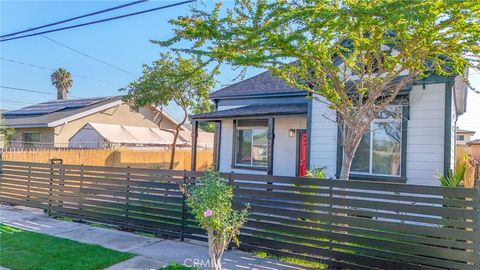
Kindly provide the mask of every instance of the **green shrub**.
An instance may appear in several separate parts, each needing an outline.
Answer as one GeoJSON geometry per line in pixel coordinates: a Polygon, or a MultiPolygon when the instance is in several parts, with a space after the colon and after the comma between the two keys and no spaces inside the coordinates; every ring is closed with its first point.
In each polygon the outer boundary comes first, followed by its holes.
{"type": "Polygon", "coordinates": [[[245,222],[247,217],[247,208],[240,211],[234,210],[232,206],[233,191],[231,186],[227,185],[226,180],[220,177],[218,173],[212,167],[194,184],[188,185],[183,189],[187,197],[186,201],[201,228],[205,229],[208,234],[208,243],[211,269],[221,269],[221,258],[224,251],[228,245],[233,239],[238,244],[237,236],[240,228],[245,222]]]}
{"type": "Polygon", "coordinates": [[[455,167],[455,171],[450,170],[446,175],[437,174],[437,178],[440,180],[442,188],[443,187],[458,187],[463,179],[465,174],[466,169],[466,165],[465,162],[458,162],[455,167]]]}

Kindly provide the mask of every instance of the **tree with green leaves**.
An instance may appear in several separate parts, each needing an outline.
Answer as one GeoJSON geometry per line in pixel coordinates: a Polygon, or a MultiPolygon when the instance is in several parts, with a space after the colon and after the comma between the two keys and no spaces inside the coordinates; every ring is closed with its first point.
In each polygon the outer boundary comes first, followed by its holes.
{"type": "Polygon", "coordinates": [[[14,128],[10,128],[5,125],[5,121],[3,117],[0,117],[0,136],[4,138],[2,138],[3,142],[3,145],[0,145],[0,146],[5,147],[5,148],[9,146],[11,138],[12,138],[15,133],[15,132],[14,128]]]}
{"type": "Polygon", "coordinates": [[[157,44],[199,56],[208,63],[227,64],[235,68],[262,68],[283,79],[292,86],[309,92],[313,98],[328,105],[331,110],[336,112],[343,150],[340,179],[348,179],[353,158],[360,141],[374,119],[392,103],[400,90],[417,80],[435,74],[443,76],[454,76],[465,73],[468,68],[479,69],[480,39],[480,1],[432,0],[427,1],[413,0],[299,0],[293,1],[279,0],[272,2],[264,0],[236,0],[233,8],[223,8],[221,1],[211,10],[192,9],[192,14],[169,21],[174,27],[174,37],[165,41],[156,41],[157,44]]]}
{"type": "Polygon", "coordinates": [[[73,83],[70,72],[69,73],[66,69],[60,68],[51,74],[51,82],[57,89],[57,99],[67,99],[68,89],[72,87],[73,83]]]}
{"type": "Polygon", "coordinates": [[[152,65],[144,65],[142,75],[137,81],[130,83],[126,88],[120,89],[129,93],[123,99],[134,102],[136,106],[140,107],[153,105],[163,116],[163,108],[173,101],[183,111],[183,117],[174,130],[166,129],[162,129],[162,118],[158,123],[159,128],[173,134],[172,150],[169,165],[169,169],[173,169],[177,142],[181,127],[184,125],[188,118],[189,111],[196,107],[204,108],[209,101],[209,95],[211,90],[215,85],[215,80],[214,78],[215,70],[211,74],[204,69],[204,64],[197,57],[187,58],[183,58],[179,54],[173,55],[169,53],[162,53],[159,59],[153,62],[152,65]]]}
{"type": "MultiPolygon", "coordinates": [[[[206,104],[200,105],[192,109],[192,114],[196,114],[212,112],[216,110],[215,105],[214,103],[210,102],[209,102],[204,103],[206,104]]],[[[213,123],[204,121],[199,123],[199,128],[204,131],[207,132],[214,132],[215,130],[216,125],[213,123]]]]}

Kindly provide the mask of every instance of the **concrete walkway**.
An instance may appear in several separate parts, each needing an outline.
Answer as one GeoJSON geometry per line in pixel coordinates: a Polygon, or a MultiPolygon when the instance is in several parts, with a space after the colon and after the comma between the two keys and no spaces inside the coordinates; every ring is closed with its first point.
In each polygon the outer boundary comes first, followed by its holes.
{"type": "MultiPolygon", "coordinates": [[[[78,241],[84,243],[97,244],[107,248],[137,254],[136,257],[112,266],[107,269],[112,270],[132,270],[157,269],[174,261],[191,267],[194,262],[206,262],[208,256],[206,243],[196,241],[175,241],[152,237],[148,237],[112,229],[93,227],[86,224],[57,220],[44,215],[41,210],[17,206],[16,207],[0,205],[0,222],[14,227],[78,241]]],[[[225,270],[243,270],[247,269],[266,270],[298,270],[307,268],[270,259],[258,258],[248,253],[234,250],[225,252],[222,261],[225,270]]]]}

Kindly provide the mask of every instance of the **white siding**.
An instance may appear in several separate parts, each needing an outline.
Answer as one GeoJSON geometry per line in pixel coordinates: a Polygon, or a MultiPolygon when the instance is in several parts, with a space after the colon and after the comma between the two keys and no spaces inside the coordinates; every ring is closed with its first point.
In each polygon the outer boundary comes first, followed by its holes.
{"type": "Polygon", "coordinates": [[[335,121],[336,117],[336,113],[328,108],[326,104],[320,101],[314,100],[313,99],[312,104],[311,142],[310,149],[311,149],[310,162],[310,168],[326,167],[327,177],[335,177],[336,170],[337,140],[337,125],[335,121]]]}
{"type": "Polygon", "coordinates": [[[289,138],[289,129],[306,129],[306,117],[287,117],[285,118],[276,118],[274,132],[275,132],[273,168],[273,174],[283,176],[295,176],[296,172],[297,158],[297,138],[289,138]]]}
{"type": "Polygon", "coordinates": [[[420,85],[414,86],[410,94],[410,118],[408,122],[407,139],[407,184],[439,185],[439,182],[434,175],[438,172],[442,174],[444,165],[444,147],[445,125],[444,117],[445,113],[445,84],[442,83],[438,84],[427,84],[425,89],[420,85]]]}

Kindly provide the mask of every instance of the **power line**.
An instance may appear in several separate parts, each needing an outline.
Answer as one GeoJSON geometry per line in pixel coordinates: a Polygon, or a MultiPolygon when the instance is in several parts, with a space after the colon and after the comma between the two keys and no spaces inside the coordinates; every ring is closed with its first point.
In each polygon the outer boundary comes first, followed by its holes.
{"type": "Polygon", "coordinates": [[[184,1],[173,4],[166,5],[155,8],[145,10],[126,14],[112,17],[100,20],[93,21],[76,25],[59,28],[44,31],[31,34],[24,35],[0,40],[0,42],[4,42],[6,41],[24,38],[34,36],[60,31],[76,28],[91,25],[109,21],[111,21],[127,17],[138,15],[163,9],[181,5],[197,1],[195,0],[187,0],[189,1],[184,1]]]}
{"type": "Polygon", "coordinates": [[[124,8],[129,6],[141,3],[148,1],[149,0],[141,0],[137,1],[106,9],[86,14],[71,18],[55,22],[40,26],[8,34],[2,35],[1,34],[0,38],[17,35],[23,33],[32,31],[52,26],[64,23],[83,18],[111,11],[118,9],[124,8]]]}
{"type": "Polygon", "coordinates": [[[137,77],[139,76],[135,74],[125,70],[119,67],[113,65],[95,57],[89,55],[71,47],[67,45],[53,39],[44,35],[40,35],[44,38],[63,47],[73,51],[79,54],[98,62],[108,66],[117,70],[135,77],[137,77]]]}
{"type": "MultiPolygon", "coordinates": [[[[8,89],[12,90],[28,92],[38,93],[43,94],[52,95],[56,95],[56,93],[47,92],[43,91],[34,90],[22,88],[13,87],[0,85],[0,88],[8,89]]],[[[72,96],[71,97],[76,98],[80,98],[82,97],[72,96]]]]}
{"type": "MultiPolygon", "coordinates": [[[[13,63],[22,65],[34,68],[52,71],[56,71],[55,69],[38,65],[26,63],[22,61],[12,59],[1,57],[0,56],[0,60],[7,61],[13,63]]],[[[91,80],[107,83],[120,85],[124,85],[124,83],[117,82],[100,79],[84,75],[73,73],[72,74],[71,72],[72,76],[79,77],[91,80]]]]}
{"type": "Polygon", "coordinates": [[[13,103],[24,104],[32,104],[32,102],[23,102],[14,100],[4,99],[0,99],[0,101],[13,103]]]}

